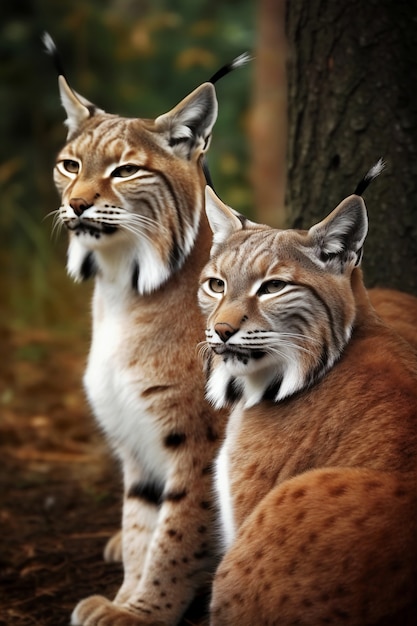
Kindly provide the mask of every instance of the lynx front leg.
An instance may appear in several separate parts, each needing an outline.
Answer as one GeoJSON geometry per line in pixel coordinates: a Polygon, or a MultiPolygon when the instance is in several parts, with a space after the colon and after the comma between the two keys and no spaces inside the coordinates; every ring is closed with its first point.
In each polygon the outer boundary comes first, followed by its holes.
{"type": "Polygon", "coordinates": [[[156,491],[150,492],[144,490],[140,483],[135,483],[129,487],[124,499],[123,510],[122,535],[121,539],[122,547],[122,557],[124,568],[124,581],[114,600],[116,604],[122,604],[130,598],[142,576],[145,565],[147,554],[157,522],[159,511],[159,496],[156,491]]]}
{"type": "Polygon", "coordinates": [[[140,612],[131,613],[120,606],[129,599],[140,581],[145,564],[146,556],[157,521],[162,490],[144,486],[143,473],[138,464],[124,457],[124,492],[122,530],[110,539],[105,549],[105,560],[122,560],[124,565],[124,581],[113,602],[98,595],[87,598],[78,603],[73,613],[71,624],[75,626],[137,626],[141,624],[159,624],[148,620],[148,613],[143,613],[146,621],[141,621],[140,612]]]}
{"type": "MultiPolygon", "coordinates": [[[[212,532],[214,513],[211,498],[211,478],[209,470],[210,461],[201,454],[201,458],[194,458],[194,466],[191,471],[189,467],[190,459],[178,459],[178,464],[173,478],[169,480],[163,494],[157,525],[150,544],[143,573],[130,597],[123,605],[125,609],[135,612],[148,614],[150,624],[159,621],[173,626],[178,622],[193,599],[197,590],[207,585],[213,572],[215,559],[212,532]],[[178,470],[178,465],[182,468],[181,475],[178,470]]],[[[127,563],[127,570],[134,572],[134,567],[127,563]]]]}
{"type": "Polygon", "coordinates": [[[152,533],[155,527],[158,513],[158,507],[162,493],[162,488],[158,489],[153,485],[146,486],[143,476],[143,472],[137,463],[124,454],[124,495],[122,529],[110,538],[104,549],[104,559],[108,562],[127,562],[123,554],[127,552],[135,553],[135,560],[137,564],[136,571],[142,568],[152,533]]]}
{"type": "Polygon", "coordinates": [[[155,482],[147,480],[141,468],[137,462],[125,454],[123,467],[124,473],[124,493],[122,527],[120,535],[120,546],[122,559],[124,567],[124,581],[114,601],[117,604],[123,604],[131,595],[142,575],[147,553],[151,540],[152,535],[156,527],[163,487],[157,487],[155,482]]]}
{"type": "Polygon", "coordinates": [[[175,626],[181,618],[194,597],[197,590],[207,585],[214,568],[214,553],[212,530],[214,514],[211,496],[211,464],[213,452],[195,450],[195,456],[178,454],[172,473],[159,499],[151,497],[152,489],[140,483],[126,491],[123,520],[123,540],[124,582],[113,603],[100,596],[92,596],[79,603],[73,613],[72,626],[157,626],[161,624],[175,626]]]}

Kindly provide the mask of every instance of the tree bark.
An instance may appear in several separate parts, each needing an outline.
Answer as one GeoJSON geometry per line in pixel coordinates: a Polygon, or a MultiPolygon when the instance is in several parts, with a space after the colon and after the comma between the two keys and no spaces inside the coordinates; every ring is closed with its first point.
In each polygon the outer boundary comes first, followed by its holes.
{"type": "Polygon", "coordinates": [[[386,161],[386,169],[365,194],[370,223],[363,264],[367,286],[378,284],[417,293],[417,3],[403,0],[346,0],[339,2],[328,0],[310,0],[306,2],[287,0],[286,26],[289,49],[288,68],[288,108],[287,193],[286,200],[292,226],[307,228],[324,217],[346,196],[353,192],[357,183],[369,168],[381,157],[386,161]]]}
{"type": "Polygon", "coordinates": [[[255,48],[254,99],[250,123],[250,136],[252,148],[251,179],[252,178],[255,208],[257,221],[277,227],[283,227],[286,223],[285,200],[285,182],[286,176],[285,153],[287,128],[286,71],[285,0],[259,0],[257,11],[257,40],[255,48]]]}

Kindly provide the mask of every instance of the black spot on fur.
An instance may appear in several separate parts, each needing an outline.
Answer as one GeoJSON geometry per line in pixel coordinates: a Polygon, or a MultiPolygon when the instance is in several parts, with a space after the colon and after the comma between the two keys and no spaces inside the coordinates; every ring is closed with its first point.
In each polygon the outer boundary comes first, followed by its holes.
{"type": "Polygon", "coordinates": [[[81,267],[80,272],[82,280],[87,280],[90,278],[94,277],[97,271],[97,267],[95,261],[93,252],[89,252],[86,256],[83,261],[81,267]]]}
{"type": "Polygon", "coordinates": [[[211,442],[213,442],[217,441],[219,437],[218,433],[213,430],[211,426],[208,426],[206,434],[207,436],[207,440],[211,442]]]}
{"type": "Polygon", "coordinates": [[[282,379],[278,379],[280,380],[275,381],[269,385],[267,389],[265,391],[263,396],[263,400],[267,400],[272,401],[274,402],[278,394],[282,383],[282,379]]]}
{"type": "Polygon", "coordinates": [[[232,378],[227,385],[226,392],[225,396],[228,403],[233,404],[237,402],[241,398],[242,394],[242,389],[238,383],[237,383],[236,379],[232,378]]]}
{"type": "Polygon", "coordinates": [[[183,444],[186,440],[186,438],[187,438],[185,433],[177,433],[173,432],[166,436],[164,440],[164,445],[169,448],[177,448],[183,444]]]}
{"type": "Polygon", "coordinates": [[[199,552],[195,552],[193,555],[194,558],[198,560],[206,558],[208,555],[209,554],[207,550],[203,550],[199,552]]]}
{"type": "Polygon", "coordinates": [[[143,500],[149,504],[153,505],[158,506],[162,503],[163,488],[159,485],[152,483],[136,483],[130,487],[127,498],[135,498],[143,500]]]}
{"type": "Polygon", "coordinates": [[[136,261],[133,268],[131,281],[132,289],[136,292],[138,288],[139,270],[139,265],[136,261]]]}
{"type": "Polygon", "coordinates": [[[187,490],[185,489],[181,491],[173,491],[173,490],[166,493],[163,497],[164,501],[175,502],[179,502],[183,500],[187,495],[187,490]]]}

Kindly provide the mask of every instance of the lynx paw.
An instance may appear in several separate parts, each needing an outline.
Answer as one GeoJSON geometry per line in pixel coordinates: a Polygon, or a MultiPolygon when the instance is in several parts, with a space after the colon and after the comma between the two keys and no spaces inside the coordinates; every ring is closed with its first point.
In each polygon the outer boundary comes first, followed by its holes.
{"type": "Polygon", "coordinates": [[[104,549],[104,561],[111,563],[122,562],[122,531],[119,531],[111,537],[108,541],[104,549]]]}
{"type": "Polygon", "coordinates": [[[96,595],[85,599],[78,603],[71,616],[71,626],[163,626],[161,622],[154,621],[149,615],[143,616],[136,615],[122,608],[117,606],[102,596],[96,595]]]}

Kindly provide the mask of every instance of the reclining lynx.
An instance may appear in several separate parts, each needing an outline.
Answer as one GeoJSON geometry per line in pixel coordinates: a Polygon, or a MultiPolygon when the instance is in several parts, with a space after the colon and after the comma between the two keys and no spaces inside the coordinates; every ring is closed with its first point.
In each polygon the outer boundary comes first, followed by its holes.
{"type": "MultiPolygon", "coordinates": [[[[113,602],[96,595],[79,603],[72,614],[72,625],[97,626],[123,626],[143,624],[177,624],[199,587],[206,584],[213,567],[211,464],[224,429],[224,417],[204,399],[204,380],[195,347],[204,335],[204,322],[197,304],[198,276],[209,255],[211,233],[203,210],[205,181],[202,161],[218,111],[213,82],[226,72],[221,70],[208,82],[200,86],[169,112],[153,120],[124,118],[105,113],[72,90],[63,76],[59,77],[61,100],[67,114],[68,141],[58,156],[54,176],[62,201],[56,219],[69,230],[68,273],[78,281],[95,276],[92,343],[85,378],[86,393],[96,417],[123,467],[124,491],[122,533],[111,540],[106,549],[107,559],[123,558],[124,582],[113,602]]],[[[247,60],[240,57],[226,71],[247,60]]]]}
{"type": "Polygon", "coordinates": [[[277,230],[240,218],[208,191],[206,211],[214,234],[211,258],[200,279],[199,300],[207,321],[205,353],[208,376],[207,395],[216,408],[233,406],[215,471],[225,555],[215,575],[211,609],[211,626],[369,625],[410,626],[417,623],[416,589],[417,561],[417,359],[414,350],[376,316],[364,287],[359,263],[368,226],[364,201],[356,194],[345,199],[328,217],[307,231],[277,230]]]}

